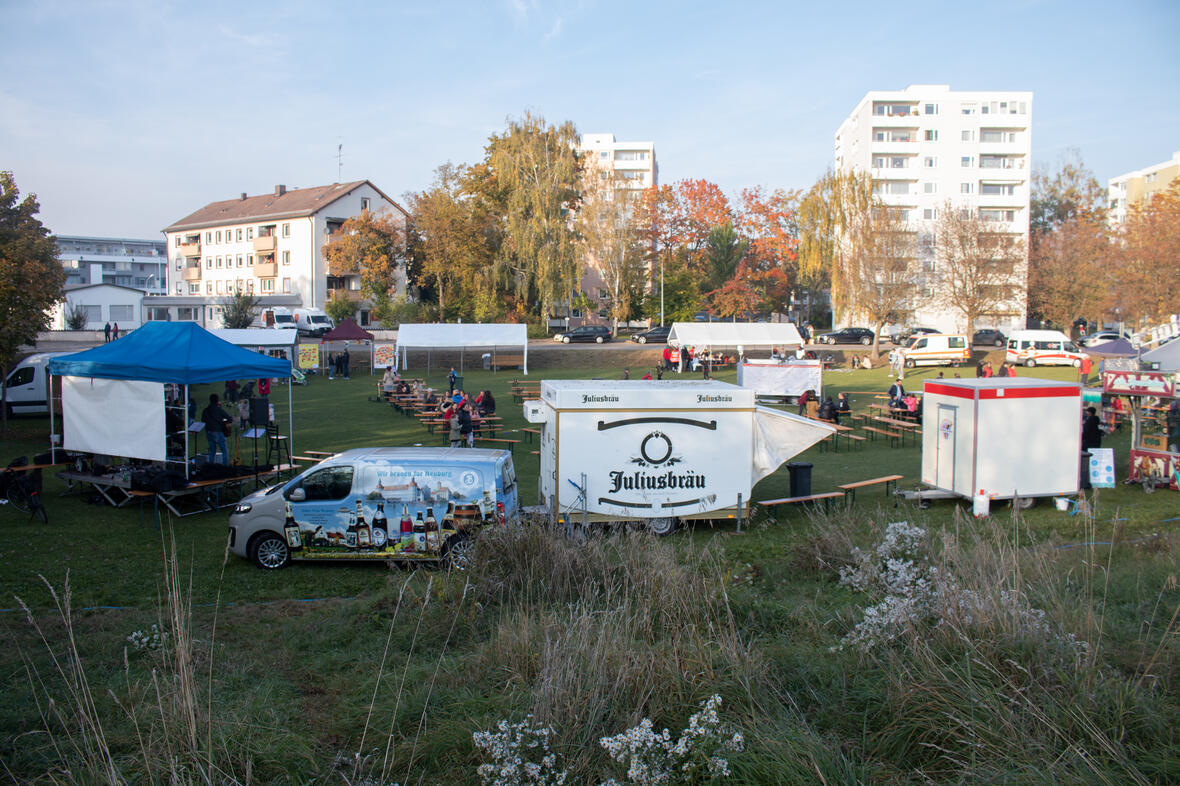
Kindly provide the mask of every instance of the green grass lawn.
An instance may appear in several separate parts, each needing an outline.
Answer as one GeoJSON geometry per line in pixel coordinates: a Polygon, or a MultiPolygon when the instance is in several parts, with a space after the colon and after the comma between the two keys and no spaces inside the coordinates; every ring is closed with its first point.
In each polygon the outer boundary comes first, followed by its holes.
{"type": "MultiPolygon", "coordinates": [[[[0,758],[17,781],[41,779],[71,759],[48,743],[70,736],[69,724],[49,721],[49,736],[32,697],[69,695],[46,653],[63,654],[65,638],[49,588],[70,588],[75,640],[119,767],[141,779],[163,779],[168,765],[141,761],[135,728],[115,698],[166,740],[179,735],[178,705],[148,689],[159,655],[124,653],[127,635],[159,622],[169,592],[190,604],[199,720],[215,730],[196,746],[232,780],[350,782],[376,769],[387,741],[399,763],[387,781],[476,782],[470,733],[531,711],[551,724],[582,779],[602,774],[594,740],[646,715],[675,730],[710,692],[721,692],[750,745],[731,762],[740,782],[843,781],[1002,780],[1029,782],[1067,780],[1176,781],[1178,641],[1168,620],[1180,602],[1174,539],[1180,496],[1123,485],[1093,494],[1093,518],[1071,517],[1044,503],[1018,516],[999,508],[985,525],[960,514],[968,503],[938,502],[926,511],[872,489],[859,492],[855,508],[825,516],[803,509],[779,510],[776,522],[759,514],[738,534],[733,523],[701,524],[668,539],[630,538],[582,547],[534,542],[511,545],[531,558],[514,564],[511,553],[467,576],[376,565],[301,564],[270,574],[226,552],[227,512],[195,515],[155,530],[150,510],[92,505],[47,473],[44,494],[51,525],[35,524],[10,508],[0,508],[0,628],[6,640],[0,660],[0,758]],[[1062,666],[1007,628],[978,632],[970,643],[929,640],[865,655],[832,651],[868,600],[839,583],[827,564],[848,560],[850,544],[868,548],[885,522],[905,520],[939,533],[985,533],[987,546],[1012,558],[1008,576],[1046,609],[1054,623],[1089,638],[1093,661],[1087,668],[1062,666]],[[1042,708],[1048,720],[969,696],[941,710],[951,715],[977,707],[996,729],[1017,730],[1034,742],[1006,755],[974,724],[975,740],[932,734],[943,725],[933,691],[945,697],[953,683],[1019,702],[1021,691],[1063,704],[1042,708]],[[31,629],[17,596],[46,629],[49,651],[31,629]],[[174,538],[177,582],[166,584],[170,538],[174,538]],[[681,611],[675,593],[701,595],[681,611]],[[600,707],[590,701],[600,693],[619,698],[600,707]],[[1113,548],[1080,545],[1114,541],[1127,544],[1113,548]],[[600,627],[625,610],[617,627],[600,627]]],[[[295,452],[377,445],[440,445],[442,437],[373,400],[376,378],[315,379],[294,389],[295,452]]],[[[894,472],[917,484],[921,448],[876,442],[834,452],[811,449],[794,460],[813,463],[812,491],[894,472]]],[[[514,372],[466,371],[466,390],[492,389],[508,437],[523,438],[524,419],[507,388],[514,372]]],[[[886,369],[827,372],[825,393],[849,392],[857,411],[890,385],[886,369]]],[[[48,418],[21,417],[12,421],[0,460],[45,449],[48,418]]],[[[539,460],[525,441],[514,452],[523,501],[534,503],[539,460]]],[[[550,369],[529,378],[620,378],[621,368],[550,369]]],[[[754,500],[788,495],[785,467],[757,485],[754,500]]],[[[1129,433],[1107,439],[1125,476],[1129,433]]],[[[1076,371],[1037,368],[1021,375],[1074,380],[1076,371]]],[[[288,433],[285,387],[272,393],[284,433],[288,433]]],[[[904,381],[913,390],[938,370],[919,370],[904,381]]],[[[427,381],[445,389],[445,373],[427,381]]]]}

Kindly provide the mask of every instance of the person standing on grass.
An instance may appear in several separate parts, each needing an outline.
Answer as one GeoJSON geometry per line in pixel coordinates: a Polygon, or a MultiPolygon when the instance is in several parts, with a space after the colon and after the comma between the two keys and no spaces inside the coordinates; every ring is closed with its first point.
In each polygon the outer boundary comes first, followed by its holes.
{"type": "Polygon", "coordinates": [[[1096,409],[1092,406],[1085,409],[1086,414],[1083,420],[1082,431],[1082,450],[1088,450],[1100,448],[1103,434],[1100,423],[1096,413],[1096,409]]]}
{"type": "Polygon", "coordinates": [[[205,426],[205,431],[209,448],[208,463],[214,463],[219,450],[221,454],[221,464],[228,465],[228,449],[226,439],[226,430],[232,423],[232,419],[220,405],[218,395],[210,393],[209,404],[202,412],[201,419],[205,426]]]}
{"type": "Polygon", "coordinates": [[[112,328],[109,320],[104,327],[104,343],[109,343],[111,340],[111,336],[112,328]]]}
{"type": "Polygon", "coordinates": [[[465,404],[460,407],[458,415],[458,420],[460,427],[460,434],[462,438],[466,443],[467,447],[472,448],[474,440],[474,432],[471,408],[471,404],[465,404]]]}
{"type": "Polygon", "coordinates": [[[448,410],[448,417],[447,417],[449,428],[449,440],[451,449],[460,447],[463,439],[460,420],[457,411],[458,407],[452,404],[452,408],[448,410]]]}
{"type": "Polygon", "coordinates": [[[457,374],[453,366],[450,369],[448,376],[448,395],[453,394],[457,383],[457,374]]]}
{"type": "Polygon", "coordinates": [[[350,354],[346,345],[341,359],[343,376],[347,379],[350,379],[350,354]]]}
{"type": "Polygon", "coordinates": [[[120,331],[119,332],[119,327],[116,321],[113,326],[112,333],[112,340],[118,340],[120,331]]]}

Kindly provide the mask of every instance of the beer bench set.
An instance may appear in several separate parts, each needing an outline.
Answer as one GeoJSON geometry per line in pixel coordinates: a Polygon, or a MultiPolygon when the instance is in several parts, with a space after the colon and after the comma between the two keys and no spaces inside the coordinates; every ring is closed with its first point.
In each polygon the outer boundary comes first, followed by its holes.
{"type": "Polygon", "coordinates": [[[834,499],[845,499],[849,505],[855,502],[855,494],[858,489],[884,484],[886,496],[890,496],[896,489],[897,482],[905,477],[901,475],[889,475],[881,477],[839,485],[840,491],[826,492],[801,496],[759,501],[756,503],[766,509],[768,514],[772,513],[771,509],[780,505],[816,502],[824,502],[825,510],[829,510],[834,499]]]}

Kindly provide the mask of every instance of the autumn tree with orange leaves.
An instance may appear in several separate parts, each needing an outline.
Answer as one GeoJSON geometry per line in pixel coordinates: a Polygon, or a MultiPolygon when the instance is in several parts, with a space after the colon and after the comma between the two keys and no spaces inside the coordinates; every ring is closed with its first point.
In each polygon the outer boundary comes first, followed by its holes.
{"type": "Polygon", "coordinates": [[[1175,313],[1180,302],[1180,177],[1166,189],[1130,207],[1121,236],[1122,244],[1115,270],[1117,301],[1123,315],[1139,326],[1162,320],[1175,313]]]}

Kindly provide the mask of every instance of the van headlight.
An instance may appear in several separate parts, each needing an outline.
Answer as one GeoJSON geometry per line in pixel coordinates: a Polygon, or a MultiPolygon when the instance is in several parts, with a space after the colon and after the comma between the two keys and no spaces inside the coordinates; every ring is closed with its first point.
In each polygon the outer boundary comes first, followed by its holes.
{"type": "Polygon", "coordinates": [[[236,505],[233,511],[234,514],[244,514],[249,513],[252,509],[252,504],[248,503],[240,503],[236,505]]]}

